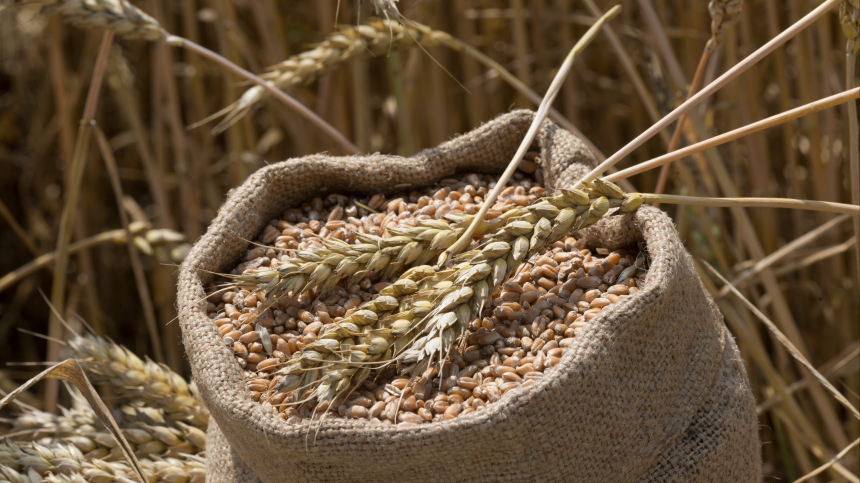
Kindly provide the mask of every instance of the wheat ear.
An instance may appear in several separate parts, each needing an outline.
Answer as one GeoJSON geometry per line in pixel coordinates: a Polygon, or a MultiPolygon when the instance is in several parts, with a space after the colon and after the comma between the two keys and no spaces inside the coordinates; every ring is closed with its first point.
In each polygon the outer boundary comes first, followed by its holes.
{"type": "MultiPolygon", "coordinates": [[[[98,459],[88,460],[85,456],[75,445],[58,443],[41,444],[37,443],[17,443],[7,440],[0,442],[0,475],[6,480],[16,483],[36,483],[54,475],[55,481],[83,481],[96,482],[135,481],[136,476],[127,463],[119,461],[110,462],[98,459]]],[[[179,481],[201,483],[205,482],[205,464],[202,458],[192,456],[180,458],[167,457],[161,458],[154,457],[140,460],[140,465],[147,481],[179,481]]]]}
{"type": "MultiPolygon", "coordinates": [[[[340,398],[369,376],[372,370],[395,364],[400,373],[420,378],[433,362],[447,357],[454,341],[459,340],[471,320],[479,316],[493,293],[526,260],[546,245],[560,239],[571,231],[591,225],[600,219],[613,207],[623,214],[635,211],[643,202],[638,194],[626,195],[615,185],[598,180],[587,184],[585,190],[562,190],[562,194],[527,207],[510,210],[497,218],[504,224],[480,249],[460,254],[452,260],[453,266],[448,268],[417,266],[405,272],[396,283],[382,290],[377,298],[359,307],[358,311],[327,329],[318,339],[297,352],[277,374],[281,376],[274,389],[284,392],[296,392],[291,404],[296,404],[315,398],[321,402],[340,398]]],[[[402,236],[418,238],[422,231],[421,227],[403,232],[402,236]]]]}
{"type": "Polygon", "coordinates": [[[153,407],[161,408],[174,419],[199,427],[206,427],[209,415],[199,396],[193,383],[189,384],[180,376],[164,365],[148,360],[142,360],[124,347],[97,336],[79,336],[71,339],[68,343],[74,357],[79,360],[93,384],[110,384],[124,399],[143,402],[153,407]]]}

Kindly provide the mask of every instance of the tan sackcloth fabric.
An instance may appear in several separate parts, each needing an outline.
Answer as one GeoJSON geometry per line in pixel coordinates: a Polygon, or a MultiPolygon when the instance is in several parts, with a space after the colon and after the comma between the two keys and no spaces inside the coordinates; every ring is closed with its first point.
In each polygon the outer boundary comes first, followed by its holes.
{"type": "MultiPolygon", "coordinates": [[[[380,155],[344,158],[315,155],[283,162],[259,170],[231,194],[207,232],[194,246],[181,269],[178,296],[183,339],[196,383],[211,413],[213,445],[207,448],[207,480],[215,482],[248,481],[246,467],[264,482],[369,481],[603,481],[744,482],[761,480],[758,427],[754,401],[740,356],[718,310],[703,287],[670,219],[659,210],[645,206],[633,215],[611,217],[583,233],[591,245],[612,248],[645,242],[651,259],[645,286],[636,294],[610,306],[583,328],[560,362],[531,388],[514,390],[483,411],[444,422],[409,428],[370,424],[366,421],[325,421],[320,429],[288,425],[256,404],[243,384],[242,373],[205,311],[203,286],[212,279],[205,271],[229,271],[259,231],[279,213],[311,197],[330,192],[364,193],[406,191],[464,171],[499,173],[514,154],[534,115],[528,111],[513,111],[451,141],[408,158],[380,155]]],[[[535,141],[541,152],[540,174],[547,189],[572,185],[595,161],[578,139],[547,120],[535,141]]]]}

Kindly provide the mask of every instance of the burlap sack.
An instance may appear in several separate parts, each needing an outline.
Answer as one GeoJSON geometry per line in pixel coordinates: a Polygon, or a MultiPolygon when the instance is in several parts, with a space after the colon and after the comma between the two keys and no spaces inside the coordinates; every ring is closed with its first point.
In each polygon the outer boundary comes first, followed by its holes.
{"type": "MultiPolygon", "coordinates": [[[[606,220],[583,233],[592,247],[620,247],[644,241],[651,258],[646,285],[636,294],[610,306],[581,331],[560,362],[531,388],[513,390],[486,410],[451,420],[414,428],[374,425],[364,421],[325,421],[309,440],[307,426],[289,426],[253,401],[243,383],[242,372],[199,302],[211,271],[230,270],[262,227],[279,213],[311,197],[331,192],[373,193],[409,190],[464,171],[500,172],[512,156],[533,118],[530,111],[517,111],[502,116],[461,137],[408,158],[381,155],[345,158],[316,155],[279,163],[259,170],[231,194],[206,234],[197,242],[181,268],[178,297],[183,337],[194,378],[212,415],[207,452],[207,479],[213,482],[257,481],[445,481],[675,481],[761,481],[758,430],[754,402],[740,356],[716,306],[703,287],[670,219],[660,211],[646,206],[634,214],[606,220]]],[[[540,174],[547,189],[572,185],[594,161],[578,138],[546,121],[535,141],[541,152],[540,174]]]]}

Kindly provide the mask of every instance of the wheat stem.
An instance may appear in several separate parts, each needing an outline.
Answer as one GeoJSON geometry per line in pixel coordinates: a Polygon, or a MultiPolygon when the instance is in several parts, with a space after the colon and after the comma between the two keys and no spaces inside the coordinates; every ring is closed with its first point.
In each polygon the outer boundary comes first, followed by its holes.
{"type": "Polygon", "coordinates": [[[645,131],[586,175],[575,187],[581,186],[583,181],[591,181],[595,179],[628,155],[641,145],[678,118],[685,112],[699,104],[729,82],[766,56],[778,47],[799,33],[838,4],[841,0],[825,0],[822,4],[793,25],[740,62],[717,79],[645,131]]]}
{"type": "Polygon", "coordinates": [[[847,102],[860,98],[860,88],[854,88],[826,98],[805,105],[711,138],[639,164],[604,177],[605,180],[614,182],[672,162],[676,160],[768,128],[847,102]]]}
{"type": "MultiPolygon", "coordinates": [[[[704,71],[712,50],[706,48],[702,54],[687,95],[687,99],[693,96],[698,89],[703,77],[704,71]]],[[[678,120],[667,149],[667,154],[676,150],[680,140],[683,126],[687,119],[689,112],[684,112],[678,120]]],[[[670,163],[666,163],[661,169],[654,192],[659,194],[663,192],[668,179],[669,167],[670,163]]]]}
{"type": "MultiPolygon", "coordinates": [[[[848,38],[846,46],[846,88],[850,89],[857,84],[857,74],[856,69],[858,53],[860,49],[860,7],[849,5],[849,2],[843,2],[840,14],[844,32],[848,38]]],[[[858,118],[857,101],[852,101],[847,105],[849,141],[849,167],[851,190],[851,199],[853,204],[860,205],[860,127],[858,127],[858,118]]],[[[855,260],[857,267],[857,280],[860,284],[860,216],[856,216],[853,221],[856,244],[856,253],[855,260]]]]}
{"type": "MultiPolygon", "coordinates": [[[[52,283],[51,302],[61,314],[65,309],[66,272],[68,267],[69,253],[73,225],[76,213],[82,180],[88,155],[93,123],[103,77],[114,36],[113,30],[107,30],[104,34],[96,61],[80,125],[67,186],[68,191],[61,217],[57,245],[57,260],[52,283]]],[[[56,408],[59,386],[57,380],[52,379],[47,382],[45,396],[45,407],[48,412],[53,412],[56,408]]],[[[52,313],[50,318],[48,336],[61,339],[63,335],[63,329],[57,316],[52,313]]],[[[49,340],[46,360],[57,360],[59,356],[59,346],[54,342],[49,340]]]]}
{"type": "Polygon", "coordinates": [[[170,45],[185,48],[219,64],[240,76],[245,78],[258,85],[276,98],[296,111],[336,141],[347,151],[353,154],[361,154],[360,150],[341,133],[315,113],[289,95],[254,74],[231,62],[222,56],[187,39],[173,35],[168,35],[164,41],[170,45]]]}
{"type": "Polygon", "coordinates": [[[848,454],[849,452],[860,444],[860,439],[858,439],[846,447],[836,455],[828,462],[809,473],[796,480],[795,483],[801,483],[809,480],[833,466],[842,458],[848,454]]]}
{"type": "Polygon", "coordinates": [[[773,322],[745,297],[721,275],[718,271],[705,261],[701,261],[716,277],[720,279],[741,302],[763,322],[776,338],[792,355],[797,360],[828,390],[834,398],[848,410],[855,418],[860,419],[860,411],[852,404],[805,358],[801,352],[778,328],[773,322]]]}
{"type": "MultiPolygon", "coordinates": [[[[709,10],[712,20],[711,29],[712,35],[706,44],[701,56],[687,95],[687,99],[693,96],[698,89],[703,79],[705,69],[713,51],[717,48],[722,39],[723,29],[737,22],[740,16],[742,0],[712,0],[709,4],[709,10]]],[[[673,152],[679,144],[683,126],[687,119],[689,112],[685,112],[679,118],[669,144],[667,152],[673,152]]],[[[657,183],[654,192],[659,194],[663,192],[668,178],[669,164],[663,166],[659,174],[657,183]]]]}
{"type": "Polygon", "coordinates": [[[564,81],[578,55],[585,49],[596,36],[602,26],[621,12],[621,5],[616,5],[602,16],[583,36],[575,45],[564,61],[542,101],[531,125],[513,158],[482,206],[472,223],[469,227],[452,246],[448,248],[440,258],[439,265],[444,264],[446,260],[465,249],[471,241],[478,224],[483,218],[515,170],[536,136],[539,128],[546,116],[551,105],[561,88],[564,81]]]}
{"type": "MultiPolygon", "coordinates": [[[[840,215],[826,223],[817,227],[811,231],[783,246],[766,257],[758,261],[751,267],[731,281],[731,285],[739,288],[751,277],[772,266],[776,263],[783,260],[787,255],[796,253],[798,249],[808,244],[816,239],[820,236],[849,218],[847,215],[840,215]]],[[[719,293],[720,297],[724,296],[730,291],[727,285],[719,293]]]]}
{"type": "MultiPolygon", "coordinates": [[[[161,363],[165,362],[164,354],[159,336],[154,307],[138,250],[134,243],[126,243],[127,249],[139,298],[143,309],[143,313],[156,361],[161,363]]],[[[95,135],[116,199],[120,220],[126,231],[126,239],[134,239],[131,231],[129,218],[123,205],[124,196],[117,164],[105,135],[98,126],[94,126],[95,135]]]]}
{"type": "Polygon", "coordinates": [[[832,202],[812,200],[803,200],[783,198],[730,198],[708,197],[694,197],[677,195],[642,193],[641,197],[645,203],[665,203],[685,205],[693,205],[715,207],[759,207],[776,208],[799,209],[813,211],[848,214],[853,215],[860,215],[860,206],[832,202]]]}

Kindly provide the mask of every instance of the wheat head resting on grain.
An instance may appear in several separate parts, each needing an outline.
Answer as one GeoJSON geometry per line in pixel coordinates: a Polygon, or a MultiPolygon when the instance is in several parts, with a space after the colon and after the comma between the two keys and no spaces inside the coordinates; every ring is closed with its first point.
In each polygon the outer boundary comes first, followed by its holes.
{"type": "MultiPolygon", "coordinates": [[[[42,481],[71,481],[110,482],[117,481],[121,478],[127,481],[137,481],[129,464],[122,461],[114,461],[110,462],[98,459],[88,459],[74,444],[51,443],[47,444],[31,443],[17,443],[7,439],[0,443],[0,476],[5,480],[16,483],[34,483],[42,481]]],[[[197,456],[180,457],[151,457],[138,460],[148,482],[167,481],[179,481],[193,483],[203,483],[205,479],[205,461],[197,456]]]]}
{"type": "Polygon", "coordinates": [[[114,30],[118,35],[128,38],[150,41],[155,41],[164,38],[166,34],[156,20],[127,1],[123,0],[0,0],[0,4],[16,6],[27,5],[42,6],[42,12],[48,15],[58,13],[77,26],[87,28],[106,28],[114,30]]]}
{"type": "MultiPolygon", "coordinates": [[[[289,293],[298,294],[315,290],[318,295],[322,295],[343,279],[348,286],[376,273],[382,272],[383,278],[388,278],[404,268],[428,263],[451,245],[472,221],[473,215],[448,217],[455,223],[449,224],[440,220],[423,220],[419,222],[419,233],[414,236],[399,235],[386,239],[368,234],[358,234],[359,244],[351,245],[336,239],[324,239],[324,248],[295,251],[295,258],[274,268],[267,267],[233,277],[236,283],[228,284],[226,288],[241,287],[256,292],[267,308],[289,293]]],[[[500,227],[501,220],[482,221],[477,236],[500,227]]],[[[261,337],[265,346],[268,334],[262,332],[261,337]]],[[[257,331],[266,331],[261,327],[257,327],[257,331]]],[[[266,350],[271,353],[270,346],[266,350]]]]}
{"type": "MultiPolygon", "coordinates": [[[[280,378],[274,387],[276,391],[293,393],[292,400],[285,404],[299,404],[316,398],[319,403],[343,397],[369,376],[372,370],[395,365],[400,374],[428,379],[426,372],[434,362],[446,358],[455,341],[460,340],[470,321],[479,316],[492,294],[523,263],[545,246],[561,238],[570,232],[593,224],[614,208],[621,214],[634,212],[642,203],[641,194],[625,194],[613,183],[597,180],[584,186],[583,190],[562,190],[561,195],[545,199],[530,206],[509,210],[492,221],[503,225],[478,249],[457,255],[446,267],[412,266],[393,284],[381,290],[376,298],[360,306],[356,312],[333,325],[316,340],[294,353],[276,373],[280,378]]],[[[429,228],[420,226],[387,229],[397,238],[419,240],[429,228]]]]}
{"type": "Polygon", "coordinates": [[[68,343],[74,358],[78,359],[93,384],[109,384],[123,398],[133,401],[143,402],[153,407],[161,408],[173,418],[198,427],[205,427],[208,421],[209,414],[202,402],[193,383],[189,384],[179,375],[162,364],[158,364],[148,359],[142,360],[126,348],[98,336],[75,336],[68,343]]]}

